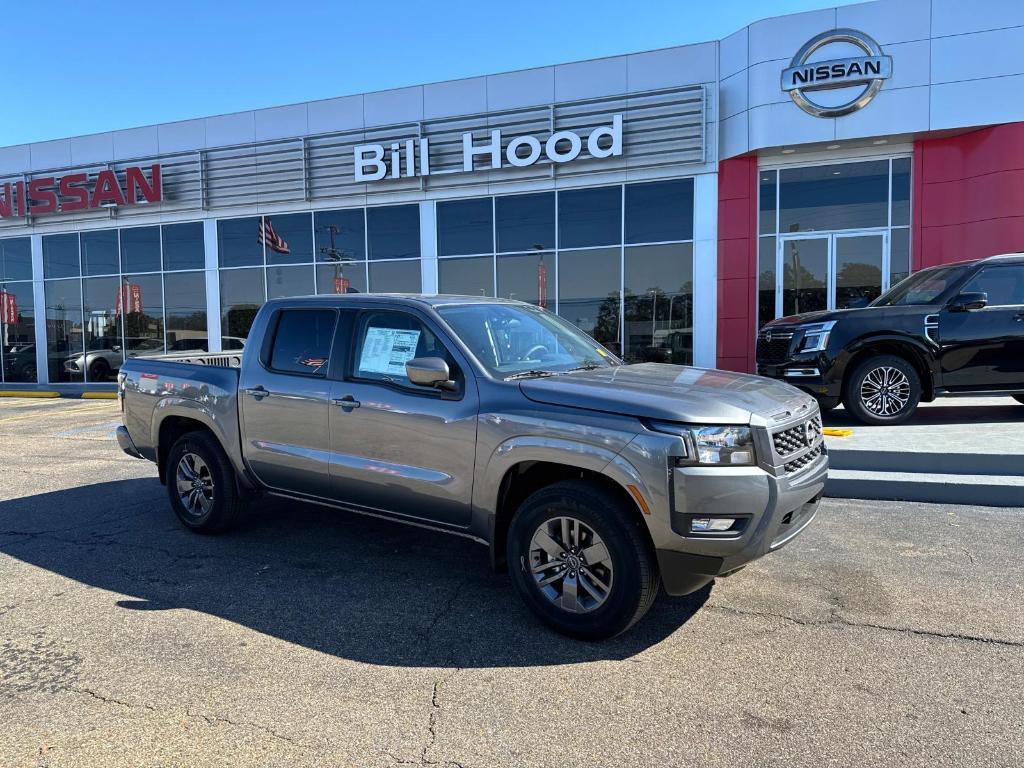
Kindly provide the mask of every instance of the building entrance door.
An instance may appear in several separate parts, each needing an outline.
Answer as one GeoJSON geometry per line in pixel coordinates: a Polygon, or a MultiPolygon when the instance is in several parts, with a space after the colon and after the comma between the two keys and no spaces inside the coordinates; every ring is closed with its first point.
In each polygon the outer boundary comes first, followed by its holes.
{"type": "Polygon", "coordinates": [[[841,309],[865,306],[888,288],[889,233],[876,231],[786,234],[779,237],[776,258],[776,280],[775,313],[777,317],[823,310],[841,309]]]}

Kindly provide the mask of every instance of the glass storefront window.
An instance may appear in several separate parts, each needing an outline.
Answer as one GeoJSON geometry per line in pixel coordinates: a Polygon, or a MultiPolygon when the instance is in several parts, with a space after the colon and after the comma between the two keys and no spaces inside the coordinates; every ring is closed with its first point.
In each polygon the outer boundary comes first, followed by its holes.
{"type": "Polygon", "coordinates": [[[784,169],[780,170],[779,197],[779,229],[780,233],[879,227],[888,227],[889,160],[882,160],[784,169]]]}
{"type": "Polygon", "coordinates": [[[367,218],[369,259],[418,258],[420,254],[419,206],[415,204],[405,205],[367,208],[367,218]]]}
{"type": "Polygon", "coordinates": [[[911,173],[911,158],[897,158],[892,161],[892,226],[910,225],[911,173]]]}
{"type": "Polygon", "coordinates": [[[161,267],[160,227],[154,226],[121,229],[120,236],[122,267],[123,271],[131,273],[152,272],[159,272],[161,267]]]}
{"type": "Polygon", "coordinates": [[[222,314],[222,343],[226,344],[232,341],[245,340],[260,306],[266,301],[263,268],[253,269],[228,269],[220,271],[221,310],[222,314]]]}
{"type": "Polygon", "coordinates": [[[321,294],[367,293],[366,276],[366,261],[357,262],[339,262],[332,264],[316,264],[316,293],[321,294]]]}
{"type": "Polygon", "coordinates": [[[0,381],[34,383],[37,379],[33,289],[32,282],[0,282],[0,356],[2,363],[0,370],[0,381]]]}
{"type": "Polygon", "coordinates": [[[910,275],[910,231],[907,227],[902,229],[892,229],[890,237],[890,286],[894,286],[910,275]]]}
{"type": "Polygon", "coordinates": [[[263,246],[261,242],[261,216],[236,219],[218,220],[217,225],[219,262],[220,267],[232,267],[261,265],[264,263],[263,246]]]}
{"type": "Polygon", "coordinates": [[[299,266],[275,267],[267,267],[267,288],[268,298],[276,298],[311,295],[315,293],[315,276],[313,264],[299,266]]]}
{"type": "Polygon", "coordinates": [[[421,289],[421,269],[419,259],[410,261],[369,262],[369,289],[373,292],[419,293],[421,289]]]}
{"type": "Polygon", "coordinates": [[[692,178],[659,182],[627,184],[625,188],[625,243],[630,244],[689,240],[693,239],[694,184],[692,178]]]}
{"type": "Polygon", "coordinates": [[[143,274],[141,275],[125,275],[122,279],[122,294],[120,304],[123,309],[124,342],[124,352],[126,356],[133,357],[162,354],[164,350],[164,307],[163,286],[160,274],[143,274]]]}
{"type": "Polygon", "coordinates": [[[492,296],[494,291],[494,257],[481,257],[455,258],[440,259],[438,265],[439,293],[472,296],[492,296]]]}
{"type": "Polygon", "coordinates": [[[497,251],[502,253],[538,250],[553,250],[555,246],[555,192],[495,197],[495,207],[497,242],[497,251]]]}
{"type": "Polygon", "coordinates": [[[493,251],[493,224],[492,197],[441,202],[437,203],[438,256],[468,255],[489,253],[493,251]]]}
{"type": "Polygon", "coordinates": [[[205,268],[204,226],[201,222],[166,225],[162,227],[164,270],[178,270],[201,269],[205,268]]]}
{"type": "Polygon", "coordinates": [[[205,272],[175,272],[164,275],[164,287],[166,299],[166,324],[167,352],[173,352],[208,351],[205,272]]]}
{"type": "Polygon", "coordinates": [[[85,352],[84,356],[69,358],[64,365],[84,372],[87,382],[103,383],[113,380],[123,360],[124,353],[119,312],[125,303],[130,311],[133,299],[129,296],[127,301],[122,301],[119,297],[120,282],[118,276],[83,279],[82,284],[84,307],[84,326],[85,352]]]}
{"type": "Polygon", "coordinates": [[[828,309],[827,281],[829,254],[829,237],[819,237],[785,241],[783,245],[783,317],[806,312],[828,309]]]}
{"type": "Polygon", "coordinates": [[[31,243],[28,237],[0,239],[0,282],[4,281],[31,280],[33,276],[31,261],[31,243]]]}
{"type": "Polygon", "coordinates": [[[505,254],[497,257],[497,296],[531,303],[551,310],[555,309],[555,254],[534,252],[523,254],[505,254]]]}
{"type": "Polygon", "coordinates": [[[365,229],[364,208],[342,210],[320,211],[314,213],[316,261],[330,262],[361,261],[365,260],[365,229]]]}
{"type": "Polygon", "coordinates": [[[622,186],[615,186],[558,192],[558,230],[559,248],[604,246],[621,243],[622,233],[621,214],[622,186]]]}
{"type": "Polygon", "coordinates": [[[287,214],[267,215],[263,217],[263,233],[260,239],[265,243],[267,264],[293,264],[313,262],[313,238],[311,216],[308,212],[297,214],[287,214]]]}
{"type": "Polygon", "coordinates": [[[50,382],[84,382],[84,371],[66,368],[64,363],[70,359],[77,359],[83,356],[82,297],[82,285],[80,279],[47,280],[44,287],[45,301],[48,372],[50,382]]]}
{"type": "MultiPolygon", "coordinates": [[[[775,318],[776,259],[776,250],[777,246],[775,236],[759,237],[758,252],[758,324],[759,328],[775,318]]],[[[723,311],[720,306],[719,311],[723,311]]]]}
{"type": "Polygon", "coordinates": [[[120,273],[118,234],[117,229],[85,231],[81,233],[81,259],[83,275],[108,275],[120,273]]]}
{"type": "Polygon", "coordinates": [[[81,270],[79,258],[79,238],[77,233],[63,233],[65,234],[47,235],[42,236],[43,266],[44,278],[57,278],[76,277],[81,274],[81,270]]]}
{"type": "Polygon", "coordinates": [[[618,247],[577,251],[561,251],[558,256],[558,314],[581,329],[618,354],[620,350],[620,275],[621,251],[618,247]]]}
{"type": "Polygon", "coordinates": [[[762,170],[759,174],[759,234],[774,234],[776,230],[777,186],[777,170],[762,170]]]}
{"type": "Polygon", "coordinates": [[[693,243],[628,247],[625,251],[624,323],[625,331],[625,346],[622,357],[629,362],[657,362],[688,365],[692,363],[693,345],[693,243]]]}

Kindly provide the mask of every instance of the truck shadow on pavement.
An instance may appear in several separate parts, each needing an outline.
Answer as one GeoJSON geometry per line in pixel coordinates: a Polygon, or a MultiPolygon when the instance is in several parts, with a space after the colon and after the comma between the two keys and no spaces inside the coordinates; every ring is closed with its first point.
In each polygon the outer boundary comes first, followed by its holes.
{"type": "Polygon", "coordinates": [[[598,644],[569,640],[540,626],[517,598],[506,574],[492,574],[486,548],[466,539],[317,506],[269,500],[255,504],[240,526],[220,537],[199,536],[182,529],[168,508],[165,490],[154,477],[109,482],[0,502],[0,553],[112,594],[109,599],[128,611],[187,609],[206,613],[307,648],[366,663],[395,666],[480,667],[534,666],[629,658],[678,630],[708,599],[710,587],[683,599],[661,596],[645,619],[622,637],[598,644]]]}

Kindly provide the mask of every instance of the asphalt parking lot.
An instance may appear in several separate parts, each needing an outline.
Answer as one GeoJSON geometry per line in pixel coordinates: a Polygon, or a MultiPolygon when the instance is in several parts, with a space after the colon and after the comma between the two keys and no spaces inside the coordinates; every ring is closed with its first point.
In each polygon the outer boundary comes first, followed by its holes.
{"type": "Polygon", "coordinates": [[[229,535],[213,538],[191,535],[175,524],[152,465],[120,454],[111,436],[118,414],[114,401],[0,401],[0,766],[392,766],[398,764],[485,766],[716,766],[1019,765],[1024,749],[1024,510],[827,500],[813,526],[789,547],[687,599],[660,598],[646,619],[626,636],[600,645],[575,643],[541,628],[515,598],[506,577],[489,573],[486,549],[466,540],[310,506],[263,502],[229,535]]]}

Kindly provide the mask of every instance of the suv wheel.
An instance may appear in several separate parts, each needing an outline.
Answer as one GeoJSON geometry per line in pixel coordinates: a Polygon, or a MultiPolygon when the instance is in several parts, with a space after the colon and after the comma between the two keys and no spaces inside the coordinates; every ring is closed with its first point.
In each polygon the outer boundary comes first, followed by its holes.
{"type": "Polygon", "coordinates": [[[515,514],[509,530],[507,554],[513,583],[522,600],[544,624],[566,635],[587,640],[601,640],[624,632],[647,612],[655,599],[660,581],[654,557],[645,531],[615,495],[584,481],[564,481],[544,488],[528,497],[515,514]]]}
{"type": "Polygon", "coordinates": [[[912,415],[920,400],[921,394],[920,378],[912,365],[902,357],[891,355],[875,355],[862,360],[854,369],[847,381],[843,405],[855,418],[866,424],[879,425],[903,423],[912,415]]]}
{"type": "Polygon", "coordinates": [[[196,431],[185,434],[174,443],[167,457],[166,485],[171,506],[181,523],[191,530],[201,533],[219,533],[231,526],[245,506],[236,489],[234,472],[225,453],[216,439],[207,432],[196,431]]]}

